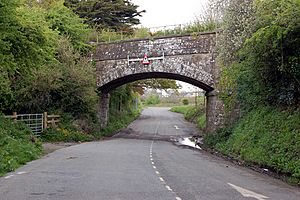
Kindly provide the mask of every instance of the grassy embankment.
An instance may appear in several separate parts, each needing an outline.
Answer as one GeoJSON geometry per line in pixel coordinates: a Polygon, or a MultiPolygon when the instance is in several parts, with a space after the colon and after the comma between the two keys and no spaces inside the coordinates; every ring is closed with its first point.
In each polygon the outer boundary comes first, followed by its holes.
{"type": "Polygon", "coordinates": [[[15,123],[10,120],[5,119],[0,116],[0,176],[1,176],[8,172],[12,171],[16,169],[27,162],[39,158],[42,154],[43,150],[42,149],[41,141],[33,136],[30,130],[23,124],[15,123]]]}
{"type": "Polygon", "coordinates": [[[296,184],[300,185],[300,112],[299,108],[295,110],[279,110],[278,108],[270,107],[260,107],[253,110],[247,114],[231,128],[221,129],[214,134],[208,135],[204,138],[204,143],[207,147],[212,148],[226,155],[238,160],[245,162],[245,164],[253,164],[267,168],[282,175],[285,175],[290,183],[296,184]]]}

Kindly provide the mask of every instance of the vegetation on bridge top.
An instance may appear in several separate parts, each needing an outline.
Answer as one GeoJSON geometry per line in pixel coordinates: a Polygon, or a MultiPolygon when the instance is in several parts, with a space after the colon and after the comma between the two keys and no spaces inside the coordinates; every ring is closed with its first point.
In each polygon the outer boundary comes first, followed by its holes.
{"type": "Polygon", "coordinates": [[[114,42],[127,40],[138,39],[152,39],[162,37],[172,36],[191,35],[196,35],[203,32],[212,32],[217,30],[217,23],[212,20],[207,20],[205,21],[195,21],[194,23],[182,25],[175,25],[160,27],[150,28],[144,27],[138,28],[134,28],[129,32],[120,31],[116,31],[109,29],[102,29],[100,32],[96,31],[92,32],[89,36],[89,42],[96,44],[106,42],[114,42]]]}

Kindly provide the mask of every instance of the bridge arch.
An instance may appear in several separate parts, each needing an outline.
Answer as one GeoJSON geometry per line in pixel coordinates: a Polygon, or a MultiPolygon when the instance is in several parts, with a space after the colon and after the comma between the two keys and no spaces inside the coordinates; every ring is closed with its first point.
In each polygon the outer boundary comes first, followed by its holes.
{"type": "Polygon", "coordinates": [[[153,78],[165,78],[178,80],[192,84],[206,91],[207,101],[207,122],[206,127],[208,132],[212,132],[223,123],[223,104],[218,98],[218,93],[215,89],[219,79],[219,68],[215,62],[216,32],[209,33],[201,33],[197,35],[187,35],[181,36],[163,37],[151,39],[131,40],[112,43],[106,43],[98,45],[94,59],[96,62],[97,72],[97,83],[98,89],[101,94],[100,108],[99,112],[101,127],[106,127],[108,119],[109,97],[109,92],[122,85],[139,80],[153,78]],[[146,53],[151,63],[146,65],[141,63],[142,59],[146,53]]]}
{"type": "Polygon", "coordinates": [[[113,90],[123,85],[140,80],[148,79],[157,78],[171,79],[180,81],[185,82],[200,88],[208,92],[210,92],[214,90],[212,87],[198,80],[178,74],[162,72],[147,72],[145,73],[137,73],[124,76],[113,80],[105,84],[98,88],[98,90],[102,93],[109,93],[113,90]]]}

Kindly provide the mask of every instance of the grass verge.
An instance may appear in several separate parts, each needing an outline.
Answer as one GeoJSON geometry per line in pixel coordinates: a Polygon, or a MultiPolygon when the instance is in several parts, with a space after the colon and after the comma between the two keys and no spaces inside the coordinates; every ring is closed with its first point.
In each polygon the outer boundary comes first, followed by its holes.
{"type": "Polygon", "coordinates": [[[197,124],[197,126],[200,130],[204,130],[205,129],[206,121],[206,117],[205,110],[202,106],[198,107],[191,105],[184,105],[180,106],[175,106],[170,109],[170,111],[183,114],[185,119],[189,121],[197,124]]]}
{"type": "Polygon", "coordinates": [[[124,128],[125,128],[136,119],[140,116],[141,110],[138,110],[127,113],[120,112],[116,113],[112,113],[109,120],[108,125],[106,128],[101,130],[100,133],[96,134],[95,136],[96,138],[107,137],[114,135],[117,132],[124,128]]]}
{"type": "MultiPolygon", "coordinates": [[[[68,120],[63,120],[63,121],[58,128],[50,128],[43,132],[41,136],[43,142],[86,142],[91,141],[98,140],[102,138],[111,136],[120,130],[128,126],[132,122],[139,116],[141,112],[139,109],[135,111],[110,113],[109,118],[108,126],[105,128],[98,131],[94,130],[89,133],[85,133],[84,131],[78,129],[74,124],[75,123],[68,120]]],[[[93,123],[89,126],[95,126],[93,123]]]]}

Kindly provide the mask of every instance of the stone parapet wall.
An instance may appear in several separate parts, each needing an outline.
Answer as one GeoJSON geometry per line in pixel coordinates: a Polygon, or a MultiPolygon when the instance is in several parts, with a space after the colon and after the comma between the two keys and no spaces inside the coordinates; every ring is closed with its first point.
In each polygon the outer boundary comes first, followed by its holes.
{"type": "Polygon", "coordinates": [[[204,33],[196,36],[190,36],[167,37],[152,39],[132,40],[113,43],[107,43],[99,44],[95,56],[95,61],[104,60],[112,60],[127,59],[128,55],[131,58],[139,58],[143,57],[146,52],[149,57],[155,57],[162,56],[164,51],[165,56],[180,55],[200,54],[204,54],[211,53],[215,51],[216,33],[204,33]]]}

